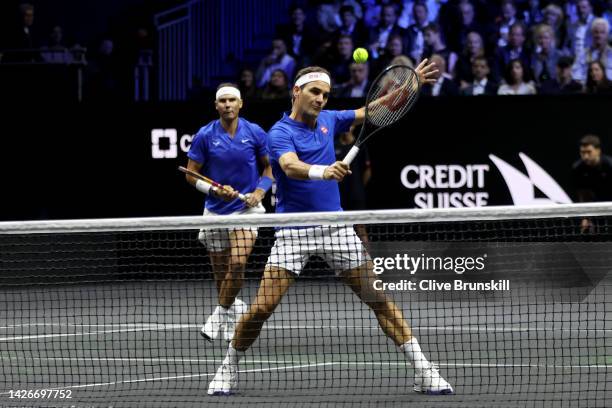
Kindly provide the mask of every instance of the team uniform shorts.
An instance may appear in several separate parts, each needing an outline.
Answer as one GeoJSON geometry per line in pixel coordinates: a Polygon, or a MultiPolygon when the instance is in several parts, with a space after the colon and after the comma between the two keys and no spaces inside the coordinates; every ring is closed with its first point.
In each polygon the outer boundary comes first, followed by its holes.
{"type": "Polygon", "coordinates": [[[281,228],[275,232],[276,240],[266,265],[286,269],[294,274],[299,275],[310,257],[315,255],[320,257],[327,262],[337,275],[347,270],[355,268],[365,263],[370,258],[361,241],[355,232],[352,226],[343,225],[321,226],[301,228],[281,228]]]}
{"type": "MultiPolygon", "coordinates": [[[[199,241],[211,252],[218,252],[226,250],[230,248],[230,243],[229,236],[230,232],[239,230],[250,231],[257,237],[258,231],[256,227],[249,227],[245,228],[238,228],[206,229],[201,229],[198,236],[199,241]]],[[[259,206],[245,209],[227,215],[237,215],[260,214],[266,211],[265,210],[260,202],[259,206]]],[[[203,214],[204,216],[215,215],[220,215],[212,212],[207,209],[205,209],[203,214]]]]}

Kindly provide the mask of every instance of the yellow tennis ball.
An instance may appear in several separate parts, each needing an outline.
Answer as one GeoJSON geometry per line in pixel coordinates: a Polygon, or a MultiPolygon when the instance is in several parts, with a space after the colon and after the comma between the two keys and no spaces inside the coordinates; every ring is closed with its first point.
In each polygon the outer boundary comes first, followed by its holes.
{"type": "Polygon", "coordinates": [[[364,63],[367,61],[369,54],[368,56],[368,51],[364,48],[358,48],[354,50],[353,54],[353,58],[355,62],[360,63],[364,63]]]}

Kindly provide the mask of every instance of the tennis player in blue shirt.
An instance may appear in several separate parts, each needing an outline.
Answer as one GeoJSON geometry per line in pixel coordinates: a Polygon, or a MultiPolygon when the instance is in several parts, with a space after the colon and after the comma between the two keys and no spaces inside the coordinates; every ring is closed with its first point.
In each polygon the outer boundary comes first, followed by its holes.
{"type": "MultiPolygon", "coordinates": [[[[243,315],[236,329],[236,333],[223,362],[209,386],[208,395],[229,395],[237,389],[239,360],[259,335],[263,324],[270,316],[311,255],[316,254],[324,258],[356,295],[373,310],[383,331],[392,339],[412,363],[415,369],[414,391],[432,394],[453,394],[453,389],[426,358],[399,308],[384,293],[373,289],[374,274],[372,262],[351,226],[313,227],[279,229],[257,295],[248,312],[243,315]]],[[[330,92],[331,82],[329,72],[319,67],[309,67],[298,72],[292,92],[293,104],[291,112],[274,125],[267,135],[273,172],[277,182],[277,212],[341,211],[338,183],[350,172],[348,165],[335,159],[334,135],[348,130],[351,125],[364,123],[365,108],[347,111],[323,111],[330,92]]],[[[436,67],[425,60],[416,69],[422,83],[435,83],[436,67]]]]}
{"type": "MultiPolygon", "coordinates": [[[[216,94],[215,105],[220,117],[200,129],[195,136],[188,154],[188,169],[198,172],[223,185],[224,189],[210,189],[210,185],[187,175],[187,181],[208,196],[205,202],[204,215],[247,214],[266,211],[260,203],[272,184],[272,172],[268,156],[267,135],[259,126],[239,117],[239,112],[243,104],[237,85],[226,83],[219,85],[216,94]],[[247,198],[246,203],[238,199],[238,192],[245,194],[247,198]],[[258,164],[263,168],[263,174],[259,175],[258,164]]],[[[216,339],[221,333],[225,340],[230,341],[234,333],[236,322],[247,309],[246,304],[237,297],[243,282],[245,266],[257,236],[257,229],[232,229],[200,230],[199,240],[208,248],[219,298],[219,303],[202,328],[200,333],[209,340],[216,339]]]]}

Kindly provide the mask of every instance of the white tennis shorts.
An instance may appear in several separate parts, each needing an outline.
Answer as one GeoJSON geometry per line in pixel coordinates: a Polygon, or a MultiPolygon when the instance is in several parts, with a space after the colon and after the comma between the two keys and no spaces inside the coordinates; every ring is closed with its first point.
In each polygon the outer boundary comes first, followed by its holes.
{"type": "Polygon", "coordinates": [[[347,270],[356,268],[366,262],[370,258],[361,241],[355,232],[352,226],[342,225],[335,226],[322,226],[303,228],[284,228],[276,231],[276,240],[266,265],[283,268],[299,276],[310,256],[317,255],[327,262],[337,275],[347,270]]]}
{"type": "MultiPolygon", "coordinates": [[[[198,240],[211,252],[219,252],[230,248],[229,233],[233,231],[241,230],[252,231],[257,238],[258,230],[256,227],[248,227],[246,228],[235,228],[227,229],[229,228],[217,229],[200,229],[198,240]]],[[[265,213],[265,209],[261,203],[256,207],[251,207],[229,214],[230,215],[235,215],[258,214],[265,213]]],[[[220,215],[212,212],[207,209],[205,209],[203,215],[220,215]]]]}

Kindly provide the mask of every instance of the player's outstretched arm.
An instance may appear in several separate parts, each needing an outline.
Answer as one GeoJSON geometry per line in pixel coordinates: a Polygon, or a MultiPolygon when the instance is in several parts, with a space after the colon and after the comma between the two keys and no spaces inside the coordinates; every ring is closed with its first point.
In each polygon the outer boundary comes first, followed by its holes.
{"type": "Polygon", "coordinates": [[[295,153],[289,152],[280,157],[279,162],[282,169],[288,177],[301,180],[332,180],[341,181],[347,174],[351,174],[349,167],[345,163],[338,161],[333,164],[328,166],[316,165],[312,165],[302,162],[295,153]]]}

